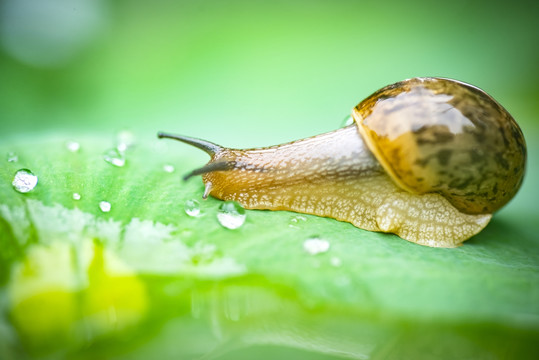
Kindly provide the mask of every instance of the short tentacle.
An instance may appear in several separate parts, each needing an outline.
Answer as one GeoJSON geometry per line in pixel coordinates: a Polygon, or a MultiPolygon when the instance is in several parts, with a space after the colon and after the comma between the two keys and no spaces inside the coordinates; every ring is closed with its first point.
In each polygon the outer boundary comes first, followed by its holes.
{"type": "Polygon", "coordinates": [[[235,163],[230,161],[218,161],[216,162],[211,162],[204,166],[200,168],[195,169],[188,174],[183,177],[184,180],[188,180],[190,178],[194,176],[201,175],[212,172],[217,171],[222,171],[233,170],[235,163]]]}

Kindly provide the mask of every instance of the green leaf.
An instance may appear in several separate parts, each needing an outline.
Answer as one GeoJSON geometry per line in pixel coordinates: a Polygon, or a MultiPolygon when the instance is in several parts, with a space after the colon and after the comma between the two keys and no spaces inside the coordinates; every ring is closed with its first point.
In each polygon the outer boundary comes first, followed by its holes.
{"type": "Polygon", "coordinates": [[[125,165],[118,167],[104,160],[103,154],[117,145],[109,134],[77,139],[81,149],[71,152],[66,146],[67,138],[30,137],[0,144],[0,154],[15,153],[19,159],[0,166],[0,269],[2,317],[0,324],[0,358],[29,358],[50,355],[82,359],[120,356],[133,359],[155,357],[192,358],[208,354],[225,359],[261,357],[257,349],[267,351],[266,357],[319,358],[343,357],[385,359],[418,358],[536,358],[539,332],[539,247],[534,230],[525,229],[526,218],[506,213],[498,214],[484,231],[457,249],[430,248],[412,244],[393,235],[369,232],[335,220],[287,212],[247,211],[246,222],[234,231],[221,226],[216,218],[220,201],[212,198],[202,201],[203,186],[199,178],[184,183],[181,176],[205,161],[201,155],[186,147],[153,138],[153,134],[138,138],[125,152],[125,165]],[[15,172],[25,167],[40,178],[35,190],[22,194],[11,187],[15,172]],[[329,242],[329,249],[313,255],[304,250],[304,242],[313,237],[329,242]],[[186,201],[195,199],[200,203],[200,216],[189,216],[184,209],[186,201]],[[99,207],[102,200],[112,205],[107,213],[99,207]]]}

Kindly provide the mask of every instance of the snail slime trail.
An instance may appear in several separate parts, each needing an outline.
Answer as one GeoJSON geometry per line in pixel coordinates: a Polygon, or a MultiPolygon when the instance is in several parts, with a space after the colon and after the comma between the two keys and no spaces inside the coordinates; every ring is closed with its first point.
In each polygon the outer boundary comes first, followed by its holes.
{"type": "Polygon", "coordinates": [[[205,151],[212,158],[206,165],[189,173],[185,179],[201,174],[205,187],[204,197],[211,195],[219,199],[238,202],[248,209],[286,210],[332,218],[350,223],[365,230],[393,233],[411,242],[434,247],[454,247],[481,231],[490,221],[492,214],[514,197],[521,185],[526,164],[526,147],[523,135],[517,123],[505,109],[481,89],[459,81],[441,78],[413,78],[384,87],[362,101],[352,109],[353,124],[331,132],[276,146],[243,150],[227,148],[201,139],[159,132],[158,137],[179,140],[205,151]]]}

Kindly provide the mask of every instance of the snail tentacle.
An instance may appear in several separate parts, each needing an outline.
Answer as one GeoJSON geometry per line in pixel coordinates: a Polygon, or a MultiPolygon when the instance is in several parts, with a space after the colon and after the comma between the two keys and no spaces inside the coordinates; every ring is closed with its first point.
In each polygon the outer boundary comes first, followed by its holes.
{"type": "Polygon", "coordinates": [[[226,171],[231,170],[235,168],[235,162],[231,161],[219,161],[215,162],[211,161],[209,163],[202,167],[193,170],[189,173],[183,177],[183,180],[187,180],[194,176],[201,175],[217,171],[226,171]]]}
{"type": "Polygon", "coordinates": [[[211,191],[213,186],[211,182],[209,181],[205,183],[205,187],[204,192],[202,196],[202,197],[205,201],[209,195],[211,191]]]}
{"type": "Polygon", "coordinates": [[[202,150],[212,157],[219,153],[223,151],[223,147],[209,141],[197,138],[180,135],[167,133],[163,132],[159,132],[157,135],[159,139],[164,138],[168,138],[180,141],[196,147],[202,150]]]}

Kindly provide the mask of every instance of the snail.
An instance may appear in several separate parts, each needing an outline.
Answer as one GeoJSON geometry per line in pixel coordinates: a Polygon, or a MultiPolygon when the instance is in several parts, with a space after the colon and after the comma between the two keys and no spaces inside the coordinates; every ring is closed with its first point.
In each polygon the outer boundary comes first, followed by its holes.
{"type": "Polygon", "coordinates": [[[523,180],[526,160],[526,146],[522,131],[509,113],[483,90],[463,82],[445,78],[426,77],[404,80],[380,89],[354,107],[352,113],[354,123],[334,131],[276,146],[242,150],[227,148],[201,139],[158,132],[158,138],[172,138],[204,150],[212,158],[206,165],[189,173],[185,179],[201,174],[205,187],[203,198],[211,195],[219,199],[236,201],[249,209],[285,210],[327,217],[348,222],[361,229],[395,234],[408,241],[432,247],[455,247],[479,232],[489,223],[493,213],[506,204],[517,192],[523,180]]]}

